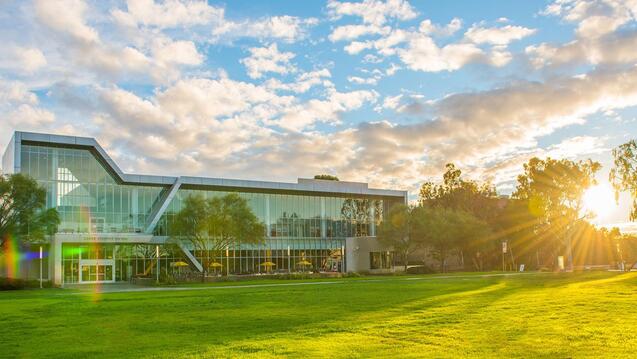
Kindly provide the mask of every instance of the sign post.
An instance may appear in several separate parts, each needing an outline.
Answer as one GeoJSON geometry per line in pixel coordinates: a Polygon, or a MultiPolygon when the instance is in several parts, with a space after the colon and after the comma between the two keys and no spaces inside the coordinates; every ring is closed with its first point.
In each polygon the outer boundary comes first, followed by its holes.
{"type": "Polygon", "coordinates": [[[288,273],[291,273],[291,260],[290,256],[291,257],[290,247],[288,244],[287,248],[288,264],[288,273]]]}
{"type": "Polygon", "coordinates": [[[40,245],[39,250],[39,259],[40,273],[39,277],[40,285],[41,290],[43,287],[43,283],[42,285],[43,279],[43,272],[42,274],[43,268],[43,250],[42,245],[40,245]]]}

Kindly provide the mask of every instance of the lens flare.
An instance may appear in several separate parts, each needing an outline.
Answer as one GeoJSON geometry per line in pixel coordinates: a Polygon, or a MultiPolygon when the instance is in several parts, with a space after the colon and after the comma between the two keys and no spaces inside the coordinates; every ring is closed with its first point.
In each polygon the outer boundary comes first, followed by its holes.
{"type": "Polygon", "coordinates": [[[582,198],[585,211],[595,214],[598,219],[601,217],[605,217],[611,213],[617,206],[614,200],[614,194],[610,185],[606,183],[593,186],[586,190],[582,198]]]}
{"type": "Polygon", "coordinates": [[[4,247],[3,265],[5,268],[5,272],[8,278],[15,278],[20,272],[20,255],[18,243],[14,236],[8,235],[5,239],[4,243],[5,249],[4,247]]]}
{"type": "MultiPolygon", "coordinates": [[[[87,224],[87,229],[89,240],[89,248],[88,253],[81,253],[80,256],[85,256],[89,253],[100,253],[101,246],[98,240],[98,236],[96,230],[92,228],[91,221],[92,218],[90,210],[87,206],[82,206],[80,209],[81,222],[87,224]]],[[[92,285],[91,299],[93,302],[97,302],[101,301],[102,283],[97,282],[92,285]]],[[[79,275],[82,275],[82,269],[80,266],[79,271],[79,275]]],[[[82,278],[84,282],[87,279],[82,278]]]]}

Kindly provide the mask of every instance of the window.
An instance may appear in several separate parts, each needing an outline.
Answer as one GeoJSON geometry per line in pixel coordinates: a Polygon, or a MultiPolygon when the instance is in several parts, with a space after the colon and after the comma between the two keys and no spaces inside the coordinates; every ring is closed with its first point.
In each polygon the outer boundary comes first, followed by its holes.
{"type": "Polygon", "coordinates": [[[393,253],[388,251],[382,252],[370,252],[370,269],[391,269],[393,261],[393,253]]]}

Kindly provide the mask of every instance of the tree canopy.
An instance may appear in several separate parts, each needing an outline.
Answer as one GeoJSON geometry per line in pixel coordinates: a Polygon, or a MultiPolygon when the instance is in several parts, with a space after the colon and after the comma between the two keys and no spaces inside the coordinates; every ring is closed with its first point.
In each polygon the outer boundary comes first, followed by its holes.
{"type": "Polygon", "coordinates": [[[632,207],[630,213],[630,220],[637,220],[637,143],[634,139],[628,142],[619,146],[611,151],[614,159],[614,164],[609,173],[609,179],[616,191],[616,198],[618,198],[620,191],[627,191],[632,198],[632,207]]]}
{"type": "Polygon", "coordinates": [[[13,174],[11,175],[0,176],[0,245],[4,246],[4,242],[10,235],[22,241],[35,241],[44,239],[48,235],[54,235],[60,222],[57,210],[53,208],[46,210],[46,190],[42,187],[32,178],[22,174],[13,174]]]}
{"type": "Polygon", "coordinates": [[[583,195],[586,190],[596,183],[595,174],[602,167],[599,163],[591,160],[579,161],[573,161],[566,159],[546,159],[532,158],[524,166],[524,173],[518,176],[518,185],[512,197],[526,201],[532,215],[538,219],[534,224],[535,240],[541,242],[541,246],[548,250],[552,257],[556,257],[565,244],[569,260],[569,265],[573,266],[572,243],[575,225],[581,220],[590,217],[590,213],[583,213],[583,195]]]}
{"type": "Polygon", "coordinates": [[[430,250],[430,255],[439,261],[441,270],[446,270],[446,260],[452,252],[458,253],[464,266],[470,258],[476,269],[482,269],[485,257],[493,255],[494,237],[486,235],[490,232],[489,224],[499,217],[502,207],[501,200],[498,196],[494,186],[488,182],[480,183],[475,181],[462,178],[462,171],[450,162],[445,168],[441,184],[429,181],[422,184],[419,194],[419,208],[415,212],[420,235],[423,241],[430,250]]]}
{"type": "Polygon", "coordinates": [[[391,247],[401,256],[406,271],[408,263],[408,256],[420,246],[420,242],[418,237],[414,236],[413,229],[412,213],[413,209],[406,205],[402,204],[396,204],[390,208],[384,219],[381,223],[377,231],[377,238],[383,245],[391,247]]]}
{"type": "MultiPolygon", "coordinates": [[[[420,245],[429,249],[429,254],[439,262],[441,272],[447,272],[447,259],[455,250],[462,259],[470,253],[479,253],[480,248],[489,238],[490,230],[487,224],[468,212],[451,208],[419,206],[413,210],[413,225],[415,234],[419,241],[420,245]]],[[[473,258],[474,254],[469,256],[473,258]]]]}
{"type": "Polygon", "coordinates": [[[419,203],[421,206],[436,207],[458,210],[469,212],[482,219],[486,219],[494,216],[498,205],[498,197],[494,186],[489,182],[481,183],[470,180],[466,180],[461,177],[462,173],[454,164],[450,163],[445,166],[446,171],[443,175],[443,181],[440,185],[430,181],[423,183],[420,189],[419,196],[419,203]]]}
{"type": "Polygon", "coordinates": [[[265,227],[254,214],[248,205],[246,200],[236,194],[232,193],[221,197],[214,197],[207,200],[201,196],[188,196],[184,201],[183,207],[175,216],[172,233],[176,233],[175,237],[190,240],[202,249],[224,249],[232,243],[258,243],[263,239],[265,232],[265,227]]]}
{"type": "Polygon", "coordinates": [[[339,178],[336,176],[328,174],[319,174],[314,176],[314,179],[324,180],[335,181],[339,181],[339,178]]]}
{"type": "MultiPolygon", "coordinates": [[[[260,243],[263,239],[265,234],[265,227],[251,210],[246,200],[242,198],[237,194],[233,193],[220,197],[215,197],[207,199],[201,196],[189,196],[185,198],[182,209],[176,214],[173,224],[173,238],[190,242],[197,251],[205,252],[223,250],[232,244],[239,244],[243,243],[254,244],[260,243]]],[[[208,263],[204,263],[204,269],[208,268],[208,263]]]]}

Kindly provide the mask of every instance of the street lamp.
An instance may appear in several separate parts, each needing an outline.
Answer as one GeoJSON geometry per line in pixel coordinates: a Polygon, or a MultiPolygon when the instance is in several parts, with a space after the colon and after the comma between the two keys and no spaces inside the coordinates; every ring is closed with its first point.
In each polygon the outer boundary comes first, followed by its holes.
{"type": "Polygon", "coordinates": [[[291,262],[290,257],[290,247],[288,244],[287,248],[288,264],[288,272],[291,273],[291,269],[290,262],[291,262]]]}

